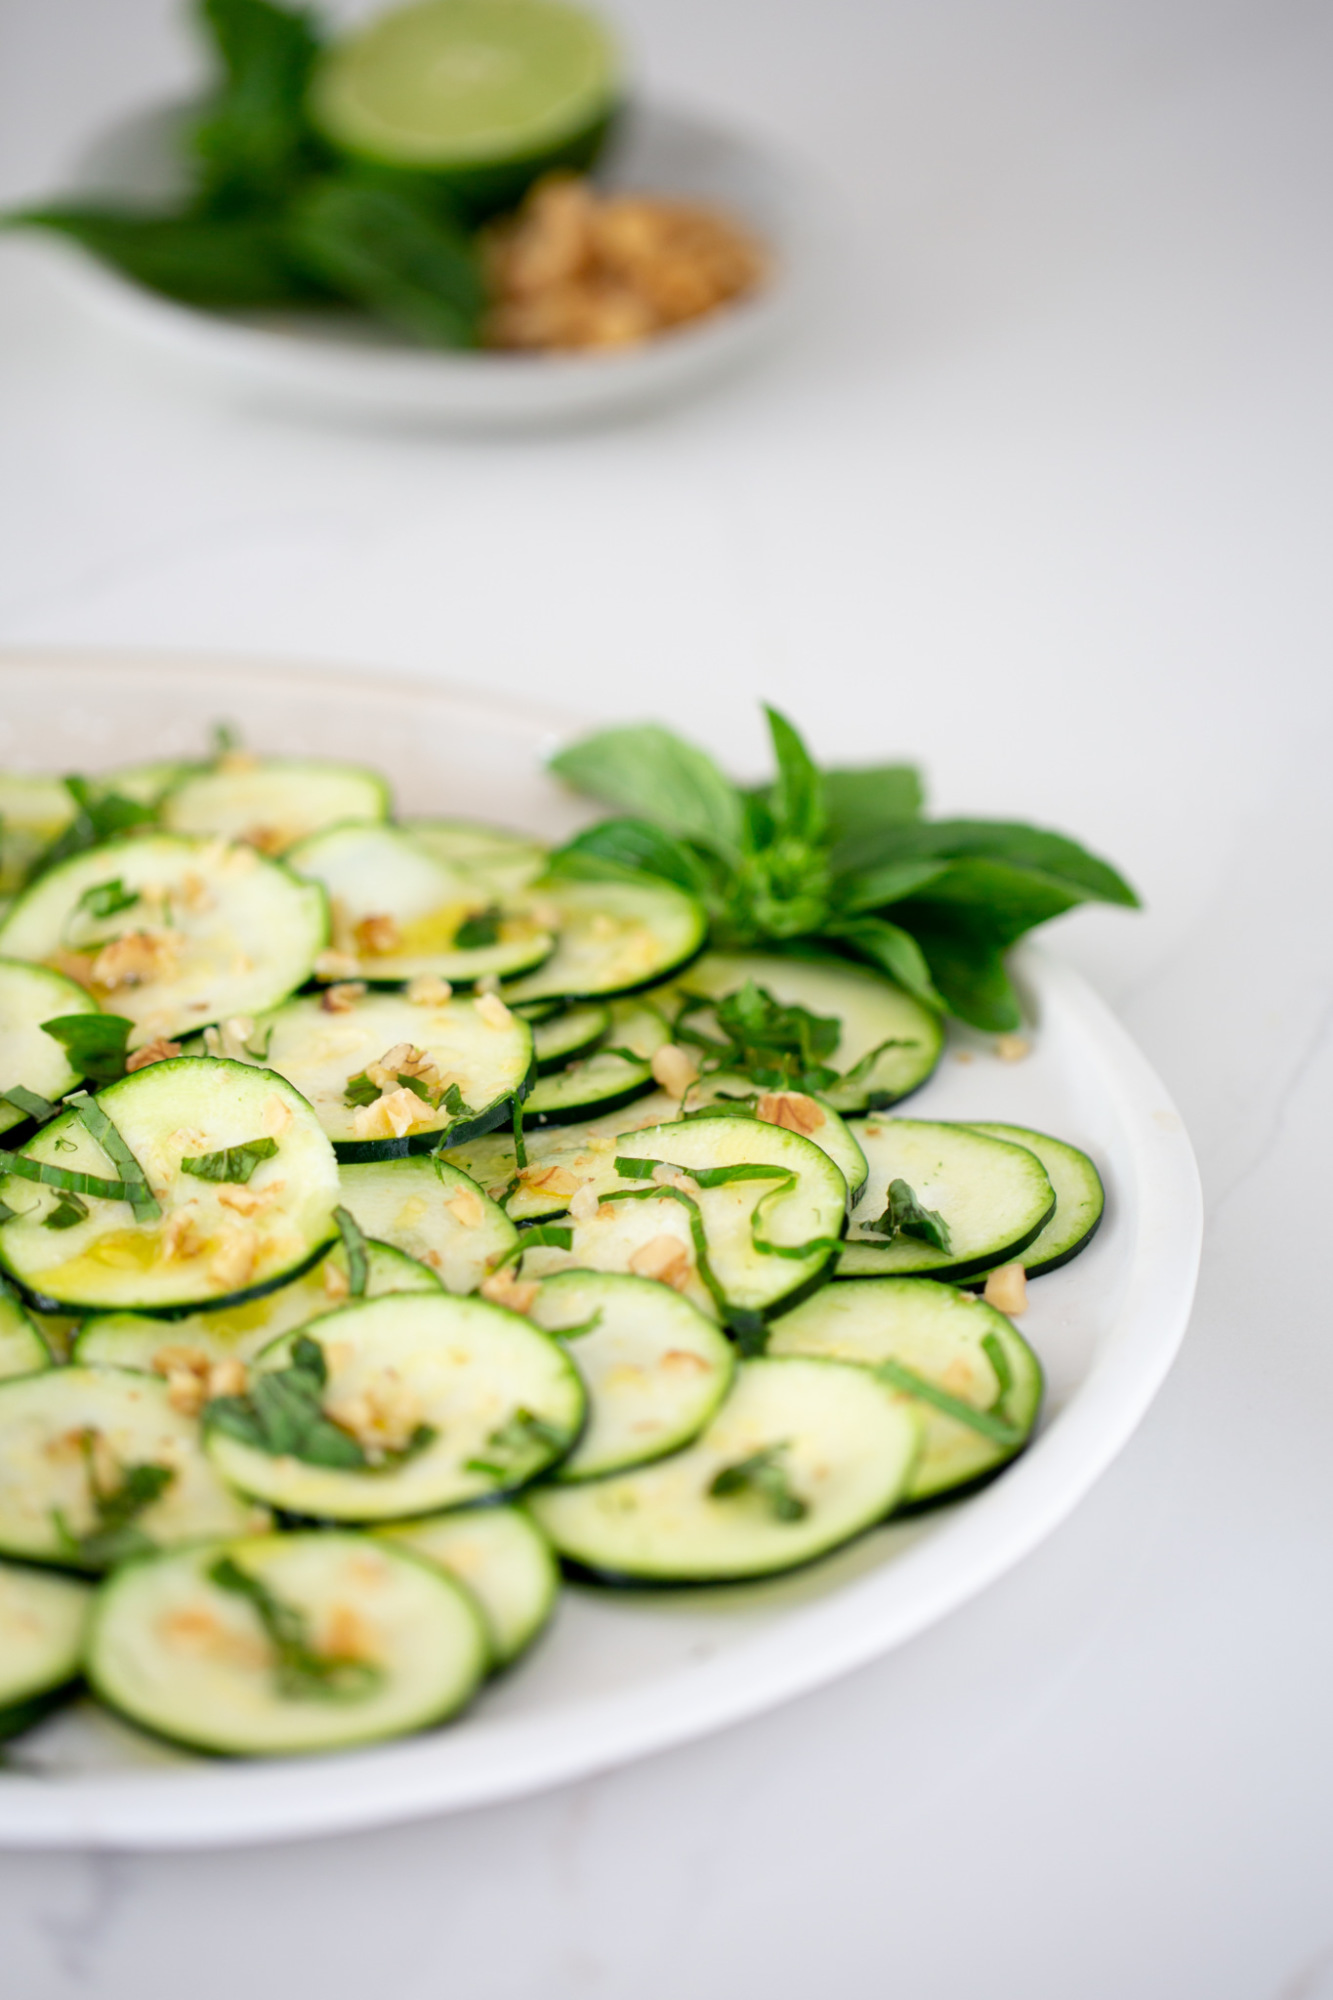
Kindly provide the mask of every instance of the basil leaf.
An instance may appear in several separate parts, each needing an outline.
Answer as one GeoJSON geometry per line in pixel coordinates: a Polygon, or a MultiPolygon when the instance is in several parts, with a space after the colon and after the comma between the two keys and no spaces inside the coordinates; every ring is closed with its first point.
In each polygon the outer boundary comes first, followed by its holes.
{"type": "Polygon", "coordinates": [[[996,1334],[988,1332],[982,1339],[980,1344],[995,1374],[997,1382],[997,1393],[992,1408],[998,1407],[1005,1399],[1013,1386],[1013,1375],[1009,1360],[1002,1343],[996,1334]]]}
{"type": "Polygon", "coordinates": [[[777,833],[814,846],[822,840],[827,827],[822,777],[794,726],[776,709],[766,705],[765,710],[778,769],[778,779],[771,796],[771,809],[777,833]]]}
{"type": "Polygon", "coordinates": [[[913,931],[930,968],[931,978],[952,1014],[984,1032],[1000,1033],[1017,1029],[1023,1021],[1018,999],[1005,967],[1003,948],[955,916],[948,922],[935,922],[929,915],[913,916],[913,931]]]}
{"type": "Polygon", "coordinates": [[[192,148],[200,164],[202,201],[214,211],[249,206],[264,212],[319,159],[324,149],[315,143],[303,108],[320,44],[313,15],[260,0],[204,0],[200,12],[220,60],[222,83],[191,134],[192,148]]]}
{"type": "Polygon", "coordinates": [[[77,1434],[95,1525],[83,1535],[73,1532],[61,1510],[52,1510],[52,1518],[64,1555],[81,1567],[93,1570],[104,1569],[154,1546],[138,1524],[138,1517],[154,1503],[172,1483],[176,1475],[173,1468],[148,1461],[117,1467],[116,1482],[104,1485],[99,1477],[96,1448],[99,1434],[90,1427],[77,1434]]]}
{"type": "Polygon", "coordinates": [[[521,1227],[517,1241],[495,1260],[490,1267],[493,1273],[512,1263],[516,1263],[531,1249],[537,1247],[553,1247],[569,1251],[573,1241],[573,1229],[570,1225],[547,1223],[521,1227]]]}
{"type": "Polygon", "coordinates": [[[377,1101],[382,1094],[379,1085],[373,1082],[365,1073],[365,1071],[349,1078],[345,1087],[343,1101],[345,1106],[349,1108],[367,1106],[377,1101]]]}
{"type": "MultiPolygon", "coordinates": [[[[280,222],[265,216],[212,217],[185,213],[152,213],[72,202],[44,204],[13,213],[6,220],[12,225],[47,229],[70,239],[141,286],[186,304],[215,309],[297,305],[328,297],[292,258],[280,222]]],[[[38,871],[96,842],[89,838],[71,844],[62,839],[42,860],[38,871]]],[[[156,816],[141,808],[143,824],[156,816]]]]}
{"type": "Polygon", "coordinates": [[[502,912],[498,906],[492,905],[483,911],[466,918],[456,932],[452,941],[453,948],[468,950],[493,946],[499,941],[502,912]]]}
{"type": "Polygon", "coordinates": [[[132,1201],[141,1184],[99,1176],[79,1170],[63,1168],[48,1162],[35,1160],[21,1152],[4,1156],[4,1171],[31,1182],[52,1187],[65,1193],[88,1194],[100,1199],[132,1201]]]}
{"type": "Polygon", "coordinates": [[[365,1295],[368,1282],[368,1255],[366,1238],[355,1218],[345,1206],[339,1205],[333,1210],[333,1216],[339,1230],[347,1260],[350,1297],[359,1298],[365,1295]]]}
{"type": "Polygon", "coordinates": [[[883,828],[898,827],[919,818],[925,799],[920,774],[914,767],[902,765],[832,768],[824,773],[824,793],[829,825],[829,834],[836,851],[839,845],[883,828]]]}
{"type": "Polygon", "coordinates": [[[252,1607],[273,1649],[278,1690],[287,1699],[357,1700],[373,1692],[383,1678],[382,1669],[372,1662],[345,1655],[318,1652],[311,1646],[305,1614],[276,1595],[258,1578],[226,1554],[212,1562],[206,1574],[216,1587],[245,1599],[252,1607]]]}
{"type": "Polygon", "coordinates": [[[117,878],[103,883],[91,885],[78,899],[75,909],[98,921],[133,907],[140,899],[139,892],[126,890],[123,879],[117,878]]]}
{"type": "Polygon", "coordinates": [[[910,858],[885,861],[875,867],[842,875],[836,879],[833,894],[838,908],[851,914],[872,910],[895,903],[923,888],[947,871],[949,864],[946,860],[910,858]]]}
{"type": "Polygon", "coordinates": [[[928,962],[918,942],[902,927],[877,917],[860,917],[832,923],[828,931],[858,956],[874,965],[925,1004],[938,1008],[944,1003],[932,979],[928,962]]]}
{"type": "Polygon", "coordinates": [[[57,1114],[58,1107],[49,1100],[21,1085],[16,1085],[0,1094],[3,1100],[39,1124],[46,1123],[57,1114]]]}
{"type": "Polygon", "coordinates": [[[44,1021],[41,1029],[65,1048],[71,1067],[82,1077],[97,1085],[118,1081],[125,1073],[127,1042],[133,1023],[127,1018],[105,1013],[79,1013],[44,1021]]]}
{"type": "Polygon", "coordinates": [[[615,869],[659,877],[705,899],[717,888],[713,873],[703,859],[688,845],[641,819],[617,818],[604,821],[578,834],[550,857],[549,867],[552,874],[577,875],[580,862],[604,862],[615,869]]]}
{"type": "Polygon", "coordinates": [[[875,1365],[873,1372],[892,1387],[916,1397],[973,1431],[1002,1446],[1011,1446],[1020,1442],[1024,1434],[1021,1429],[987,1411],[979,1410],[898,1361],[889,1359],[875,1365]]]}
{"type": "Polygon", "coordinates": [[[331,288],[429,345],[456,348],[476,346],[487,298],[478,255],[468,238],[447,219],[399,191],[330,177],[297,199],[289,226],[289,240],[298,259],[331,288]]]}
{"type": "Polygon", "coordinates": [[[785,1442],[760,1449],[743,1460],[722,1468],[711,1481],[708,1491],[712,1497],[723,1498],[751,1495],[759,1499],[780,1522],[793,1523],[806,1517],[810,1506],[792,1487],[789,1473],[782,1461],[783,1455],[789,1448],[785,1442]]]}
{"type": "Polygon", "coordinates": [[[271,1137],[264,1137],[200,1156],[183,1157],[180,1163],[181,1171],[204,1181],[243,1185],[249,1182],[258,1164],[275,1156],[278,1150],[276,1141],[271,1137]]]}
{"type": "Polygon", "coordinates": [[[879,1219],[868,1226],[891,1241],[900,1236],[908,1236],[926,1243],[946,1254],[951,1250],[951,1240],[949,1228],[940,1212],[924,1208],[913,1189],[905,1180],[898,1178],[890,1183],[885,1211],[879,1219]]]}
{"type": "Polygon", "coordinates": [[[740,794],[708,755],[663,727],[650,724],[607,730],[585,738],[551,758],[550,768],[572,786],[631,813],[645,815],[674,835],[693,840],[729,860],[738,859],[743,845],[744,811],[740,794]]]}
{"type": "Polygon", "coordinates": [[[63,1230],[74,1226],[87,1219],[89,1212],[86,1202],[76,1193],[65,1192],[55,1207],[43,1218],[42,1226],[56,1230],[63,1230]]]}
{"type": "Polygon", "coordinates": [[[489,1457],[465,1460],[465,1469],[509,1481],[523,1476],[525,1466],[536,1457],[537,1463],[546,1463],[552,1451],[566,1443],[566,1433],[521,1406],[505,1423],[490,1433],[486,1441],[489,1457]]]}
{"type": "Polygon", "coordinates": [[[69,1099],[69,1105],[85,1128],[100,1146],[120,1174],[137,1221],[150,1221],[160,1218],[160,1207],[150,1188],[143,1169],[116,1126],[96,1101],[81,1092],[69,1099]]]}

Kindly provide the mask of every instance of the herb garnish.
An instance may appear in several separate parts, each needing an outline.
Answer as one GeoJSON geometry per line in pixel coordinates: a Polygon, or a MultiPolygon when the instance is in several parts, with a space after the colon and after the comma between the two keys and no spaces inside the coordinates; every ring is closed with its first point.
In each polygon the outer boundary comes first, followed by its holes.
{"type": "Polygon", "coordinates": [[[81,1013],[52,1019],[41,1023],[42,1030],[65,1048],[71,1067],[82,1077],[97,1086],[116,1081],[125,1074],[127,1039],[134,1025],[128,1018],[105,1013],[81,1013]]]}
{"type": "Polygon", "coordinates": [[[789,1473],[781,1460],[788,1447],[785,1442],[760,1449],[743,1460],[720,1469],[707,1489],[712,1497],[723,1498],[751,1495],[761,1500],[779,1521],[790,1524],[806,1517],[810,1506],[791,1486],[789,1473]]]}
{"type": "Polygon", "coordinates": [[[506,1422],[487,1436],[486,1447],[494,1455],[488,1459],[477,1458],[466,1461],[464,1469],[488,1476],[510,1480],[522,1475],[525,1463],[536,1453],[543,1464],[566,1443],[566,1432],[520,1406],[506,1422]]]}
{"type": "Polygon", "coordinates": [[[63,1230],[74,1226],[87,1219],[89,1212],[86,1202],[76,1193],[64,1192],[54,1207],[43,1218],[43,1226],[55,1230],[63,1230]]]}
{"type": "Polygon", "coordinates": [[[97,1101],[81,1090],[68,1099],[69,1106],[118,1171],[129,1192],[123,1198],[129,1199],[136,1221],[150,1221],[160,1218],[160,1207],[149,1186],[144,1170],[118,1129],[97,1101]]]}
{"type": "Polygon", "coordinates": [[[156,813],[152,810],[79,776],[71,775],[62,780],[75,808],[74,816],[62,830],[35,858],[26,878],[30,883],[59,863],[75,855],[155,823],[156,813]]]}
{"type": "Polygon", "coordinates": [[[21,1085],[16,1085],[0,1093],[0,1098],[39,1124],[45,1123],[57,1115],[58,1107],[49,1100],[21,1085]]]}
{"type": "Polygon", "coordinates": [[[180,1162],[180,1171],[205,1181],[242,1185],[247,1184],[260,1163],[275,1156],[278,1150],[277,1142],[269,1135],[230,1147],[198,1156],[183,1157],[180,1162]]]}
{"type": "MultiPolygon", "coordinates": [[[[947,1391],[932,1381],[894,1359],[887,1359],[876,1364],[874,1372],[891,1387],[916,1397],[967,1428],[1004,1448],[1019,1443],[1027,1432],[997,1413],[1008,1390],[1003,1387],[990,1409],[979,1409],[947,1391]]],[[[993,1342],[993,1334],[985,1337],[993,1342]]],[[[1007,1360],[1003,1365],[1008,1374],[1007,1360]]]]}
{"type": "Polygon", "coordinates": [[[431,1426],[419,1424],[405,1446],[371,1457],[357,1439],[323,1414],[322,1395],[329,1377],[322,1345],[308,1334],[297,1334],[291,1344],[289,1361],[282,1369],[254,1371],[246,1394],[211,1399],[204,1407],[203,1424],[270,1456],[291,1456],[306,1463],[333,1469],[376,1472],[396,1467],[426,1448],[437,1434],[431,1426]]]}
{"type": "Polygon", "coordinates": [[[121,877],[105,882],[92,885],[81,894],[75,906],[76,913],[82,913],[96,920],[101,920],[133,907],[140,899],[139,891],[127,890],[121,877]]]}
{"type": "Polygon", "coordinates": [[[950,1230],[942,1215],[923,1206],[910,1185],[901,1178],[892,1181],[889,1187],[887,1205],[882,1215],[867,1226],[870,1230],[883,1235],[891,1241],[900,1236],[908,1236],[923,1242],[946,1254],[951,1250],[950,1230]]]}
{"type": "Polygon", "coordinates": [[[310,1643],[306,1618],[297,1608],[274,1594],[258,1577],[240,1567],[231,1556],[220,1557],[211,1564],[205,1574],[216,1587],[246,1599],[253,1607],[275,1654],[275,1672],[280,1695],[289,1699],[357,1700],[369,1695],[382,1680],[382,1670],[372,1662],[346,1655],[318,1653],[310,1643]]]}
{"type": "Polygon", "coordinates": [[[989,1031],[1012,1029],[1021,1021],[1018,1001],[1005,970],[1004,954],[1030,928],[1090,900],[1136,907],[1139,899],[1117,871],[1067,837],[1010,821],[924,820],[919,774],[906,765],[819,771],[792,725],[771,707],[767,713],[778,773],[775,783],[745,791],[732,784],[704,752],[655,724],[597,732],[555,756],[551,767],[575,787],[634,817],[608,819],[576,836],[553,859],[554,872],[588,877],[644,874],[673,882],[699,896],[708,910],[713,943],[724,950],[799,946],[801,953],[866,961],[924,1001],[989,1031]]]}
{"type": "Polygon", "coordinates": [[[354,1298],[364,1297],[367,1291],[369,1268],[367,1241],[357,1221],[344,1205],[334,1207],[333,1218],[338,1227],[347,1262],[349,1289],[349,1295],[354,1298]]]}
{"type": "Polygon", "coordinates": [[[452,947],[461,950],[471,950],[493,946],[499,941],[502,912],[498,906],[492,905],[482,911],[469,916],[460,924],[452,940],[452,947]]]}
{"type": "Polygon", "coordinates": [[[138,1524],[138,1517],[158,1499],[175,1478],[174,1468],[150,1462],[116,1467],[119,1476],[115,1483],[103,1485],[96,1466],[99,1433],[89,1427],[78,1435],[95,1525],[83,1535],[72,1532],[61,1509],[52,1510],[52,1518],[63,1552],[69,1560],[86,1569],[104,1569],[154,1546],[138,1524]]]}

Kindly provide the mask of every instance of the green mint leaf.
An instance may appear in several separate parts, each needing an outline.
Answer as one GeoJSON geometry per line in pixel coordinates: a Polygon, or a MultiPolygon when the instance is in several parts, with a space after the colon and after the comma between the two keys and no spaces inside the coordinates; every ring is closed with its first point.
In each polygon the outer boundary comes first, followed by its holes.
{"type": "Polygon", "coordinates": [[[133,1023],[127,1018],[105,1013],[79,1013],[47,1020],[41,1024],[42,1030],[65,1047],[70,1065],[80,1076],[97,1085],[118,1081],[125,1073],[127,1042],[133,1023]]]}
{"type": "Polygon", "coordinates": [[[740,1072],[765,1089],[823,1090],[838,1081],[838,1071],[825,1060],[835,1051],[841,1038],[841,1021],[835,1017],[820,1017],[797,1005],[784,1006],[766,989],[751,981],[715,1003],[715,1018],[726,1040],[720,1043],[691,1027],[687,1016],[708,1003],[689,1000],[675,1024],[675,1038],[705,1050],[706,1068],[740,1072]]]}
{"type": "Polygon", "coordinates": [[[499,942],[502,913],[498,906],[492,905],[483,911],[468,917],[461,923],[452,940],[453,947],[462,950],[480,949],[492,946],[499,942]]]}
{"type": "Polygon", "coordinates": [[[940,1213],[923,1207],[909,1184],[904,1179],[895,1179],[890,1184],[886,1208],[882,1216],[869,1227],[891,1241],[900,1236],[908,1236],[926,1243],[946,1254],[951,1250],[950,1229],[940,1213]]]}
{"type": "Polygon", "coordinates": [[[827,927],[828,934],[857,956],[873,965],[926,1005],[939,1009],[944,1004],[932,978],[928,961],[919,944],[909,931],[882,918],[868,916],[838,920],[827,927]]]}
{"type": "Polygon", "coordinates": [[[349,1078],[344,1091],[343,1104],[349,1108],[366,1106],[376,1102],[382,1094],[380,1087],[367,1076],[364,1071],[349,1078]]]}
{"type": "Polygon", "coordinates": [[[766,706],[765,710],[779,774],[771,796],[770,807],[777,834],[815,846],[823,840],[826,827],[823,780],[802,739],[790,721],[774,708],[766,706]]]}
{"type": "Polygon", "coordinates": [[[488,1476],[512,1480],[523,1477],[530,1463],[548,1463],[552,1452],[566,1445],[566,1433],[521,1406],[486,1439],[487,1459],[466,1460],[464,1468],[488,1476]]]}
{"type": "MultiPolygon", "coordinates": [[[[145,288],[184,303],[207,309],[256,308],[314,303],[328,296],[292,257],[280,221],[267,215],[224,217],[179,213],[151,213],[99,204],[69,202],[30,207],[7,218],[11,225],[46,229],[75,242],[98,259],[145,288]]],[[[89,837],[70,845],[63,837],[42,859],[40,870],[96,842],[89,837]]],[[[144,810],[144,822],[155,816],[144,810]]]]}
{"type": "Polygon", "coordinates": [[[947,872],[949,865],[948,861],[932,858],[912,858],[903,860],[887,860],[873,867],[839,876],[834,882],[833,897],[839,911],[851,915],[891,905],[920,890],[947,872]]]}
{"type": "Polygon", "coordinates": [[[549,869],[554,875],[577,875],[583,870],[595,877],[597,863],[617,871],[650,875],[671,883],[709,902],[719,889],[717,870],[685,842],[640,819],[620,818],[603,821],[577,835],[550,856],[549,869]]]}
{"type": "Polygon", "coordinates": [[[192,147],[200,166],[202,204],[214,211],[268,209],[324,155],[307,122],[304,105],[321,41],[313,14],[268,4],[266,0],[204,0],[199,12],[219,60],[221,76],[218,88],[193,128],[192,147]]]}
{"type": "Polygon", "coordinates": [[[258,1164],[275,1156],[278,1150],[276,1141],[271,1137],[263,1137],[203,1155],[183,1157],[180,1163],[181,1171],[204,1181],[243,1185],[249,1182],[258,1164]]]}
{"type": "Polygon", "coordinates": [[[16,1085],[0,1094],[6,1102],[40,1125],[57,1115],[58,1107],[49,1100],[21,1085],[16,1085]]]}
{"type": "Polygon", "coordinates": [[[116,878],[106,882],[92,885],[82,893],[75,906],[76,910],[100,921],[132,907],[140,900],[139,892],[126,889],[122,879],[116,878]]]}
{"type": "Polygon", "coordinates": [[[478,255],[469,239],[441,214],[405,193],[349,179],[318,182],[295,203],[288,228],[293,253],[323,283],[428,345],[453,349],[476,346],[487,298],[478,255]]]}
{"type": "Polygon", "coordinates": [[[63,1230],[74,1226],[87,1219],[89,1212],[86,1202],[77,1194],[68,1192],[63,1194],[57,1204],[43,1219],[43,1226],[56,1230],[63,1230]]]}
{"type": "Polygon", "coordinates": [[[571,1249],[573,1240],[573,1227],[565,1224],[546,1223],[521,1226],[517,1240],[491,1264],[491,1271],[499,1271],[511,1263],[518,1263],[528,1250],[538,1247],[554,1247],[567,1251],[571,1249]]]}
{"type": "MultiPolygon", "coordinates": [[[[1000,1033],[1017,1029],[1023,1020],[1020,1004],[1005,967],[1003,949],[954,911],[947,920],[930,912],[912,913],[911,928],[930,968],[931,978],[952,1014],[984,1032],[1000,1033]]],[[[904,904],[899,911],[904,914],[911,906],[904,904]]]]}
{"type": "Polygon", "coordinates": [[[21,1152],[4,1156],[4,1171],[25,1180],[54,1188],[65,1194],[91,1195],[99,1199],[131,1201],[141,1192],[141,1184],[98,1176],[75,1169],[66,1169],[45,1161],[39,1161],[21,1152]]]}
{"type": "Polygon", "coordinates": [[[824,793],[830,835],[837,856],[843,845],[879,831],[896,828],[920,818],[925,798],[919,771],[908,765],[892,765],[850,768],[834,768],[824,772],[824,793]]]}
{"type": "Polygon", "coordinates": [[[280,1695],[289,1700],[361,1700],[374,1691],[383,1679],[382,1669],[370,1661],[345,1655],[318,1652],[312,1647],[305,1613],[276,1595],[253,1573],[243,1569],[231,1556],[221,1556],[211,1564],[206,1574],[216,1587],[246,1600],[251,1606],[273,1650],[275,1678],[280,1695]]]}
{"type": "Polygon", "coordinates": [[[891,1359],[875,1364],[874,1373],[891,1387],[914,1396],[978,1434],[999,1445],[1010,1447],[1022,1441],[1023,1431],[991,1412],[979,1410],[898,1361],[891,1359]]]}
{"type": "MultiPolygon", "coordinates": [[[[404,1088],[428,1105],[432,1104],[430,1092],[424,1082],[418,1077],[399,1072],[396,1076],[396,1081],[400,1088],[404,1088]]],[[[458,1086],[454,1085],[450,1087],[457,1091],[458,1086]]]]}
{"type": "Polygon", "coordinates": [[[333,1217],[338,1227],[347,1262],[350,1297],[364,1297],[367,1289],[369,1268],[367,1241],[357,1221],[345,1206],[339,1205],[333,1210],[333,1217]]]}
{"type": "Polygon", "coordinates": [[[550,768],[570,785],[613,806],[656,822],[669,833],[696,843],[732,862],[740,858],[744,835],[744,810],[741,795],[708,755],[661,726],[649,724],[597,732],[552,757],[550,768]]]}
{"type": "Polygon", "coordinates": [[[719,1499],[748,1496],[757,1499],[781,1522],[793,1523],[806,1517],[810,1506],[792,1487],[789,1471],[783,1462],[783,1456],[789,1448],[785,1442],[764,1448],[733,1464],[723,1467],[715,1476],[708,1489],[710,1495],[719,1499]]]}

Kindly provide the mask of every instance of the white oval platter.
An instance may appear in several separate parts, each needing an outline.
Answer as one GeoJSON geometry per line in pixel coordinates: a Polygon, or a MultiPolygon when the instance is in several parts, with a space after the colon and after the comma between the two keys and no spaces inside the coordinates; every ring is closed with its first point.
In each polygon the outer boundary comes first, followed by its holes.
{"type": "MultiPolygon", "coordinates": [[[[1019,960],[1033,1026],[1030,1057],[1002,1064],[984,1038],[954,1034],[937,1075],[911,1103],[912,1116],[1009,1120],[1046,1128],[1089,1149],[1109,1184],[1108,1216],[1090,1249],[1071,1265],[1036,1282],[1022,1327],[1047,1369],[1048,1395],[1036,1443],[1001,1479],[966,1501],[875,1532],[818,1566],[766,1585],[676,1592],[565,1590],[553,1625],[534,1651],[451,1727],[375,1749],[334,1757],[249,1765],[195,1759],[151,1743],[83,1702],[14,1745],[0,1781],[0,1843],[17,1846],[164,1848],[264,1841],[364,1827],[511,1798],[695,1738],[816,1687],[907,1640],[986,1587],[1053,1531],[1122,1449],[1159,1387],[1187,1325],[1203,1227],[1197,1168],[1180,1119],[1142,1054],[1083,980],[1056,958],[1029,948],[1019,960]]],[[[122,761],[197,753],[215,719],[237,723],[254,749],[361,758],[387,771],[403,809],[488,817],[558,836],[587,814],[543,774],[543,758],[563,733],[561,718],[386,675],[351,677],[253,662],[0,654],[0,767],[91,771],[122,761]]]]}

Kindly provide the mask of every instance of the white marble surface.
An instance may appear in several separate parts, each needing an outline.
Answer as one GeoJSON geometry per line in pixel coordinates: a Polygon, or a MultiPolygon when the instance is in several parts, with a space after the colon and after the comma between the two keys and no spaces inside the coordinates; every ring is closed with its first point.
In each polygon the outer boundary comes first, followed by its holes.
{"type": "MultiPolygon", "coordinates": [[[[1332,1336],[1323,1285],[1333,1085],[1328,541],[1332,432],[1328,9],[1255,0],[940,0],[933,6],[851,0],[627,0],[618,10],[649,80],[795,146],[825,174],[835,226],[823,309],[771,363],[673,414],[579,434],[499,443],[275,421],[186,389],[75,320],[35,245],[0,246],[0,641],[201,648],[392,666],[601,713],[648,710],[690,727],[740,764],[758,757],[757,696],[789,705],[827,755],[918,753],[942,807],[1021,813],[1074,828],[1121,860],[1149,898],[1148,915],[1083,914],[1051,934],[1112,1000],[1162,1071],[1195,1134],[1212,1218],[1199,1305],[1183,1357],[1139,1437],[1071,1522],[1017,1572],[915,1644],[818,1695],[692,1748],[524,1804],[360,1838],[220,1856],[0,1856],[0,1991],[19,2000],[474,1994],[480,2000],[791,2000],[842,1989],[920,2000],[1324,2000],[1333,1993],[1329,1754],[1332,1336]]],[[[165,0],[10,0],[0,11],[0,200],[47,189],[90,124],[188,76],[191,47],[165,0]]]]}

